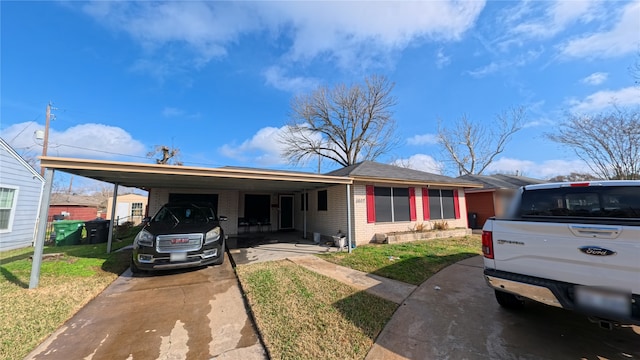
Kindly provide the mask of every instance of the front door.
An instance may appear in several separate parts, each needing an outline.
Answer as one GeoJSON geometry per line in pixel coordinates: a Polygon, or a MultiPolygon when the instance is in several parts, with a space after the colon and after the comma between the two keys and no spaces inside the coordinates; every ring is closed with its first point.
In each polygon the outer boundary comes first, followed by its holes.
{"type": "Polygon", "coordinates": [[[279,199],[280,205],[279,229],[284,230],[290,230],[294,228],[294,199],[293,195],[280,195],[279,199]]]}

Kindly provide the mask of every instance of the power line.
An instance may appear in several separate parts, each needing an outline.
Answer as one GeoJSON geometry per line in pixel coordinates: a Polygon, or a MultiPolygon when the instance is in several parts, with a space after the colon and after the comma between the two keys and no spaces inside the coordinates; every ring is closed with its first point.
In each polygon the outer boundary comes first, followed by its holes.
{"type": "Polygon", "coordinates": [[[59,143],[57,145],[58,147],[63,146],[83,150],[93,151],[101,153],[105,153],[115,155],[131,157],[137,158],[150,159],[147,157],[136,155],[127,154],[112,152],[100,149],[101,150],[95,149],[82,147],[71,145],[59,143]]]}

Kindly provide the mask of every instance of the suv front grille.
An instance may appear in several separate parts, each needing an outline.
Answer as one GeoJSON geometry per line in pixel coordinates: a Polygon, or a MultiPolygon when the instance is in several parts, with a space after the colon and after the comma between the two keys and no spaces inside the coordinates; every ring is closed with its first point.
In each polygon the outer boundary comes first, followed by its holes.
{"type": "Polygon", "coordinates": [[[203,235],[199,233],[197,234],[182,234],[160,235],[157,238],[157,243],[156,248],[158,253],[184,252],[195,251],[201,249],[202,243],[203,235]]]}

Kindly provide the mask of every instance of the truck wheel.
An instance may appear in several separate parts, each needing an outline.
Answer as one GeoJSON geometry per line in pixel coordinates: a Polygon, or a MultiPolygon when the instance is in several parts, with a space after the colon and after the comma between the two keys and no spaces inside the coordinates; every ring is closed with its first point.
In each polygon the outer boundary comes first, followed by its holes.
{"type": "Polygon", "coordinates": [[[520,299],[513,294],[497,290],[495,290],[495,295],[497,302],[504,308],[509,309],[513,309],[515,310],[524,308],[524,301],[520,299]]]}
{"type": "Polygon", "coordinates": [[[224,263],[225,250],[226,246],[226,240],[223,240],[222,246],[221,247],[221,251],[220,255],[218,259],[211,264],[213,265],[220,265],[224,263]]]}

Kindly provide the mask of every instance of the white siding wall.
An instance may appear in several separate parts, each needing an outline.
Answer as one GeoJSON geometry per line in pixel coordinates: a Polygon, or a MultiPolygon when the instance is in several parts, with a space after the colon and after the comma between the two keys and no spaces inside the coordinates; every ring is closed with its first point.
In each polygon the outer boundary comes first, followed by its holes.
{"type": "Polygon", "coordinates": [[[13,154],[6,150],[4,146],[0,145],[0,187],[17,188],[15,202],[15,212],[12,223],[10,225],[10,231],[0,231],[0,251],[2,251],[24,247],[31,246],[34,240],[40,201],[43,187],[43,183],[41,179],[33,174],[22,162],[15,158],[13,154]]]}
{"type": "Polygon", "coordinates": [[[237,223],[239,204],[239,192],[234,190],[195,189],[164,189],[151,189],[149,193],[149,215],[152,216],[159,210],[161,206],[168,202],[170,193],[208,194],[218,194],[218,215],[228,216],[229,221],[225,222],[221,222],[221,226],[227,235],[237,234],[237,223]]]}

